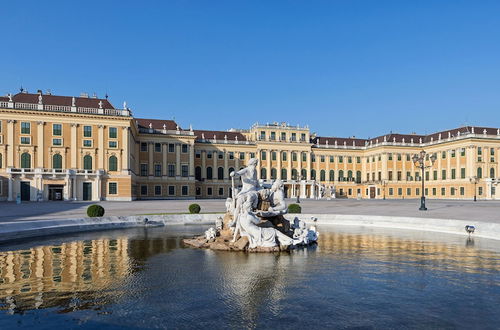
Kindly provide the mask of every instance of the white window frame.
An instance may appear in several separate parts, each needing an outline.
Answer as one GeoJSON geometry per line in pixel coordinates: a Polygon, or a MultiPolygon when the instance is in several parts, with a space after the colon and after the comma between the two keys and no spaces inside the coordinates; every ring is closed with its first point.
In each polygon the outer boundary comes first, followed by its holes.
{"type": "Polygon", "coordinates": [[[112,182],[108,182],[108,194],[111,195],[118,195],[118,182],[114,181],[110,181],[112,182]],[[110,190],[110,184],[112,184],[112,183],[116,185],[116,193],[111,193],[110,190]]]}
{"type": "Polygon", "coordinates": [[[62,138],[63,134],[63,124],[61,123],[53,123],[52,126],[52,136],[61,136],[62,138]],[[59,135],[54,135],[54,125],[61,125],[61,134],[59,135]]]}
{"type": "Polygon", "coordinates": [[[109,142],[108,140],[108,148],[113,149],[118,149],[118,141],[114,140],[110,140],[109,142]],[[112,147],[111,144],[112,143],[116,143],[116,146],[112,147]]]}
{"type": "Polygon", "coordinates": [[[52,138],[52,146],[63,146],[64,144],[63,138],[52,138]],[[61,142],[61,144],[54,144],[54,140],[60,140],[61,142]]]}
{"type": "Polygon", "coordinates": [[[22,145],[31,145],[32,143],[31,136],[20,136],[19,144],[22,145]],[[22,139],[27,139],[25,138],[29,139],[29,143],[25,144],[27,143],[22,143],[22,139]]]}
{"type": "Polygon", "coordinates": [[[93,139],[82,139],[82,148],[92,148],[93,146],[93,139]],[[91,145],[89,146],[85,146],[85,141],[90,141],[91,143],[91,145]]]}

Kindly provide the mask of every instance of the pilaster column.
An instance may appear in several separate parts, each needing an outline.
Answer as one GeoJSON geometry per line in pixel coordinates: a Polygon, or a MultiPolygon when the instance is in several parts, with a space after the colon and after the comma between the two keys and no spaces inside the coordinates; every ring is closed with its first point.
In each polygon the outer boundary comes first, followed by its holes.
{"type": "Polygon", "coordinates": [[[226,180],[229,178],[228,161],[228,154],[227,150],[223,149],[224,164],[223,179],[226,180]]]}
{"type": "Polygon", "coordinates": [[[15,120],[7,120],[7,143],[8,145],[7,150],[8,150],[7,154],[6,167],[18,167],[15,166],[14,157],[14,134],[15,128],[14,126],[16,122],[15,120]]]}
{"type": "Polygon", "coordinates": [[[70,168],[75,169],[79,168],[78,167],[77,162],[78,157],[77,156],[78,145],[77,144],[77,129],[79,125],[79,124],[75,123],[71,123],[71,138],[70,153],[71,157],[70,164],[70,168]]]}
{"type": "MultiPolygon", "coordinates": [[[[321,159],[321,155],[317,155],[315,167],[316,167],[316,181],[320,182],[320,167],[321,159]]],[[[326,176],[325,174],[325,178],[326,180],[326,176]]]]}
{"type": "Polygon", "coordinates": [[[167,176],[168,174],[168,161],[167,157],[168,153],[168,143],[163,143],[162,146],[162,176],[167,176]]]}
{"type": "Polygon", "coordinates": [[[122,165],[122,170],[128,172],[129,168],[129,159],[131,152],[131,150],[129,150],[129,127],[123,127],[122,130],[122,150],[123,150],[121,163],[122,165]]]}
{"type": "Polygon", "coordinates": [[[218,153],[217,151],[213,151],[213,166],[212,175],[212,179],[216,179],[218,174],[218,169],[217,165],[218,153]]]}
{"type": "Polygon", "coordinates": [[[387,164],[388,158],[387,153],[383,153],[381,156],[382,164],[382,180],[387,180],[388,176],[387,175],[388,168],[387,170],[387,164]]]}
{"type": "Polygon", "coordinates": [[[287,157],[288,155],[288,159],[287,180],[292,180],[292,151],[289,151],[287,157]]]}
{"type": "Polygon", "coordinates": [[[268,153],[267,162],[267,179],[270,179],[271,177],[271,162],[272,154],[272,150],[269,149],[267,153],[268,153]]]}
{"type": "MultiPolygon", "coordinates": [[[[446,152],[447,156],[447,179],[451,179],[451,155],[448,151],[446,152]]],[[[456,170],[455,171],[456,173],[456,170]]]]}
{"type": "Polygon", "coordinates": [[[148,174],[149,176],[153,176],[154,174],[154,142],[150,142],[152,141],[148,142],[148,174]]]}
{"type": "Polygon", "coordinates": [[[201,150],[201,163],[202,161],[201,170],[201,177],[202,179],[206,179],[206,152],[205,150],[201,150]]]}
{"type": "Polygon", "coordinates": [[[474,166],[475,162],[475,146],[466,146],[466,173],[467,173],[466,177],[467,179],[471,177],[476,175],[474,166]]]}
{"type": "Polygon", "coordinates": [[[307,157],[307,172],[306,174],[307,180],[311,180],[311,151],[308,151],[306,155],[307,157]]]}
{"type": "Polygon", "coordinates": [[[176,143],[176,176],[179,177],[180,177],[181,173],[181,145],[180,143],[176,143]]]}
{"type": "Polygon", "coordinates": [[[280,150],[276,151],[277,155],[277,179],[282,179],[281,174],[281,167],[282,155],[282,151],[278,151],[280,150]]]}
{"type": "MultiPolygon", "coordinates": [[[[37,121],[37,142],[38,146],[37,151],[37,163],[36,167],[43,168],[44,168],[44,155],[45,151],[44,144],[44,132],[45,122],[41,121],[37,121]]],[[[52,165],[48,166],[51,167],[52,165]]]]}
{"type": "MultiPolygon", "coordinates": [[[[297,176],[301,175],[302,165],[302,152],[300,151],[295,152],[297,153],[297,172],[298,170],[297,176]]],[[[303,178],[301,179],[306,179],[304,178],[303,178]]],[[[300,186],[299,189],[300,191],[300,186]]]]}
{"type": "Polygon", "coordinates": [[[104,169],[104,130],[105,126],[103,125],[98,125],[98,158],[97,169],[104,169]]]}
{"type": "Polygon", "coordinates": [[[261,150],[259,149],[257,149],[256,153],[256,157],[258,160],[256,168],[257,172],[257,179],[260,180],[261,178],[261,171],[262,163],[261,154],[261,150]]]}
{"type": "Polygon", "coordinates": [[[194,140],[192,144],[189,144],[189,175],[190,177],[194,177],[195,173],[194,158],[194,140]]]}

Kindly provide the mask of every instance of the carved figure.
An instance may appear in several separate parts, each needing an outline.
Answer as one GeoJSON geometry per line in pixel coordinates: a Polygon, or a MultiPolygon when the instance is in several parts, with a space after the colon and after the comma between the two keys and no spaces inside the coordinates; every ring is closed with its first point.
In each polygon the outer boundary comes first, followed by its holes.
{"type": "Polygon", "coordinates": [[[205,231],[205,238],[210,241],[211,240],[215,239],[217,235],[216,229],[212,227],[205,231]]]}

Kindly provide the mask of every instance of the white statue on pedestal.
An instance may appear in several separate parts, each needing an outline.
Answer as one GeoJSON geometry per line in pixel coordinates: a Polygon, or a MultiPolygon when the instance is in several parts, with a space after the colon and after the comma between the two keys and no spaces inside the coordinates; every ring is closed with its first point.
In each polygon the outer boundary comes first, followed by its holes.
{"type": "Polygon", "coordinates": [[[249,238],[249,248],[262,247],[272,247],[277,246],[276,240],[279,241],[280,246],[288,246],[293,244],[293,239],[273,228],[263,228],[256,225],[261,221],[252,211],[252,204],[249,202],[245,202],[242,207],[243,212],[240,217],[241,235],[249,238]]]}

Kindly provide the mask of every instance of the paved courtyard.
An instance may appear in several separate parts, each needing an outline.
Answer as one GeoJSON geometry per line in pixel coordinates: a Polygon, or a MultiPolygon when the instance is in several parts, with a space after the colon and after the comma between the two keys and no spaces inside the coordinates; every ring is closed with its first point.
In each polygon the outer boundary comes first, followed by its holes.
{"type": "MultiPolygon", "coordinates": [[[[479,201],[427,200],[428,211],[423,212],[418,210],[420,200],[371,200],[337,199],[335,200],[302,200],[301,204],[303,213],[312,213],[323,214],[327,213],[340,214],[380,215],[453,219],[488,221],[500,223],[500,201],[479,201]]],[[[20,205],[14,203],[0,202],[0,222],[45,219],[77,218],[86,216],[86,207],[93,203],[81,202],[25,202],[20,205]]],[[[150,200],[148,201],[118,202],[99,202],[106,209],[106,215],[112,216],[127,215],[137,215],[155,213],[186,213],[190,203],[199,203],[203,212],[225,212],[224,200],[150,200]]]]}

